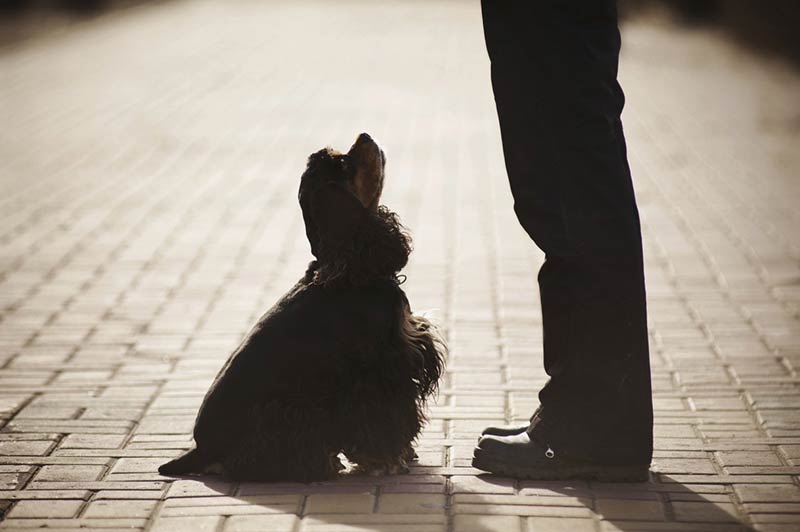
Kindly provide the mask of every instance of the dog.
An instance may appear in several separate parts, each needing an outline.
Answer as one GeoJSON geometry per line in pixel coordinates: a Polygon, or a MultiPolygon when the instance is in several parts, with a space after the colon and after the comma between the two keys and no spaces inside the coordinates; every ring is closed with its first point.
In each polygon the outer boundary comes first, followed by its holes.
{"type": "Polygon", "coordinates": [[[412,240],[393,212],[379,203],[384,181],[385,155],[376,142],[363,132],[346,154],[326,147],[310,156],[300,182],[299,199],[307,236],[314,258],[301,279],[259,321],[227,361],[204,398],[194,425],[195,448],[158,468],[162,475],[219,474],[234,480],[291,481],[306,482],[334,478],[343,468],[340,452],[364,474],[391,474],[407,472],[407,462],[417,457],[412,446],[426,420],[425,402],[437,389],[447,349],[435,327],[427,319],[412,313],[398,273],[407,264],[412,240]]]}

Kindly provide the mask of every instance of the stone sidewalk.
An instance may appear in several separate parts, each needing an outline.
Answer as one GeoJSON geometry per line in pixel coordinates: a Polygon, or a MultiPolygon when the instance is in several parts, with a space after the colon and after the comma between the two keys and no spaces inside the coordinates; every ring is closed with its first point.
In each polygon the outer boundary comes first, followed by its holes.
{"type": "Polygon", "coordinates": [[[718,35],[635,20],[626,25],[621,78],[629,96],[625,119],[645,234],[656,423],[656,450],[651,483],[640,485],[514,481],[480,474],[469,466],[476,435],[486,424],[527,420],[542,384],[540,314],[534,273],[543,258],[516,224],[505,179],[477,1],[294,2],[163,2],[118,12],[0,50],[0,522],[0,529],[215,531],[543,532],[548,531],[794,531],[800,528],[800,321],[800,156],[799,73],[737,48],[718,35]],[[426,311],[442,324],[452,345],[447,375],[418,448],[420,457],[410,475],[380,478],[351,477],[320,484],[234,484],[212,479],[174,480],[157,475],[156,466],[189,446],[193,418],[210,380],[251,323],[300,275],[310,256],[296,200],[296,188],[307,154],[326,144],[344,149],[362,129],[380,138],[389,160],[385,200],[413,231],[416,245],[406,284],[414,309],[426,311]]]}

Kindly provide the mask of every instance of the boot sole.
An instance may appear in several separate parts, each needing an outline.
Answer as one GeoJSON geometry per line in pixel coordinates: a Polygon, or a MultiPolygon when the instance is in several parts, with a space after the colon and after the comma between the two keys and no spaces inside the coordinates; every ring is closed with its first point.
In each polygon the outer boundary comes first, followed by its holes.
{"type": "Polygon", "coordinates": [[[528,480],[593,480],[601,482],[645,482],[649,480],[649,467],[643,466],[576,465],[551,467],[525,467],[494,460],[483,456],[480,449],[476,449],[472,462],[473,467],[499,475],[528,480]]]}

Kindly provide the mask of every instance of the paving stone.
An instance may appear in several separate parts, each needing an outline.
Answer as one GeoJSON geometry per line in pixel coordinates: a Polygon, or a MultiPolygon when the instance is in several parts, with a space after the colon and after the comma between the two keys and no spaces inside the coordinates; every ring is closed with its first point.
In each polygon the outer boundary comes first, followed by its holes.
{"type": "Polygon", "coordinates": [[[110,462],[108,458],[100,457],[87,457],[83,456],[75,457],[45,456],[21,456],[11,455],[2,457],[2,462],[6,465],[24,465],[28,466],[37,465],[106,465],[110,462]]]}
{"type": "Polygon", "coordinates": [[[475,515],[463,514],[461,515],[455,515],[453,519],[453,527],[460,532],[513,532],[522,531],[522,520],[520,517],[511,515],[475,515]]]}
{"type": "Polygon", "coordinates": [[[67,482],[96,481],[104,474],[105,467],[97,465],[85,465],[81,466],[77,465],[45,465],[40,468],[35,477],[36,482],[44,481],[67,482]]]}
{"type": "Polygon", "coordinates": [[[381,493],[444,493],[447,488],[446,482],[447,478],[443,476],[437,475],[426,476],[420,475],[414,475],[413,477],[409,476],[395,477],[387,481],[381,482],[381,493]]]}
{"type": "Polygon", "coordinates": [[[408,513],[416,514],[421,513],[440,513],[444,512],[446,501],[445,495],[421,494],[398,494],[382,493],[378,501],[378,512],[383,513],[399,513],[403,514],[408,513]]]}
{"type": "Polygon", "coordinates": [[[166,495],[168,499],[174,497],[195,497],[209,495],[214,496],[223,495],[227,495],[233,492],[235,485],[232,483],[221,480],[208,480],[204,481],[196,480],[179,480],[172,483],[166,495]]]}
{"type": "Polygon", "coordinates": [[[800,525],[800,514],[771,514],[773,513],[765,514],[754,513],[750,515],[754,524],[789,524],[797,526],[800,525]]]}
{"type": "MultiPolygon", "coordinates": [[[[324,484],[316,485],[311,489],[303,483],[275,482],[273,483],[242,483],[236,490],[237,496],[247,497],[290,493],[325,492],[329,492],[330,486],[324,484]]],[[[215,485],[214,489],[208,489],[200,495],[224,495],[233,492],[236,487],[234,483],[215,485]]],[[[362,493],[371,489],[362,485],[356,485],[354,486],[336,486],[339,492],[362,493]]]]}
{"type": "Polygon", "coordinates": [[[126,439],[126,435],[122,434],[70,434],[59,444],[59,449],[118,449],[126,439]]]}
{"type": "Polygon", "coordinates": [[[562,506],[573,507],[582,507],[590,505],[592,501],[591,497],[579,498],[567,496],[541,496],[519,495],[498,495],[456,494],[452,496],[452,504],[476,504],[509,505],[543,506],[556,507],[562,506]]]}
{"type": "Polygon", "coordinates": [[[800,502],[800,487],[790,484],[769,484],[767,485],[737,485],[733,487],[738,496],[744,503],[759,502],[800,502]]]}
{"type": "Polygon", "coordinates": [[[355,494],[313,494],[308,497],[305,507],[305,515],[321,514],[342,513],[348,514],[353,513],[371,513],[375,503],[375,499],[373,495],[369,493],[355,494]]]}
{"type": "Polygon", "coordinates": [[[10,455],[23,456],[31,455],[38,456],[45,455],[53,447],[53,443],[48,441],[0,441],[0,456],[10,455]]]}
{"type": "MultiPolygon", "coordinates": [[[[171,450],[164,450],[132,449],[128,448],[124,449],[62,449],[60,448],[52,452],[52,456],[65,457],[77,457],[75,456],[90,457],[125,458],[152,458],[153,462],[141,462],[140,465],[134,467],[148,467],[151,463],[155,463],[155,460],[161,460],[161,464],[172,458],[176,454],[171,450]]],[[[135,472],[132,467],[118,472],[135,472]]],[[[146,470],[151,472],[156,469],[151,468],[146,470]]]]}
{"type": "Polygon", "coordinates": [[[700,474],[716,474],[717,471],[709,458],[701,459],[679,458],[659,458],[655,460],[654,468],[663,473],[679,473],[687,471],[700,474]]]}
{"type": "Polygon", "coordinates": [[[676,520],[680,521],[695,522],[738,522],[738,513],[733,504],[729,503],[695,502],[673,502],[672,506],[676,520]]]}
{"type": "Polygon", "coordinates": [[[146,491],[130,490],[100,490],[95,492],[94,497],[95,500],[152,500],[157,501],[163,499],[163,492],[150,490],[146,491]]]}
{"type": "Polygon", "coordinates": [[[687,484],[710,484],[714,483],[721,484],[734,484],[738,483],[745,484],[785,484],[791,482],[791,476],[787,475],[714,475],[696,474],[681,475],[674,474],[666,476],[662,476],[663,482],[673,482],[687,484]]]}
{"type": "Polygon", "coordinates": [[[296,529],[296,523],[298,519],[295,515],[234,515],[226,518],[223,530],[225,532],[262,532],[267,530],[278,532],[290,532],[296,529]]]}
{"type": "MultiPolygon", "coordinates": [[[[382,532],[443,532],[447,529],[444,525],[427,523],[423,524],[415,523],[410,523],[406,524],[378,524],[370,525],[369,530],[379,530],[382,532]]],[[[304,523],[300,531],[329,532],[359,532],[365,530],[365,526],[358,524],[351,524],[353,525],[326,522],[320,523],[304,523]]]]}
{"type": "Polygon", "coordinates": [[[729,494],[714,494],[682,493],[669,493],[668,497],[670,501],[701,502],[725,503],[730,502],[731,499],[729,494]]]}
{"type": "Polygon", "coordinates": [[[45,490],[64,489],[73,490],[77,489],[98,490],[104,489],[105,490],[148,490],[159,491],[164,489],[166,483],[160,482],[138,482],[134,481],[128,482],[94,481],[67,481],[59,482],[34,480],[27,488],[34,490],[45,490]]]}
{"type": "Polygon", "coordinates": [[[83,518],[148,518],[157,504],[157,500],[94,500],[88,504],[86,509],[83,513],[83,518]]]}
{"type": "Polygon", "coordinates": [[[456,503],[451,506],[451,513],[455,515],[462,514],[496,515],[535,516],[572,517],[582,517],[589,518],[592,513],[588,508],[581,507],[561,506],[549,506],[533,505],[511,504],[507,505],[501,504],[476,504],[456,503]]]}
{"type": "Polygon", "coordinates": [[[204,496],[192,497],[184,497],[167,499],[164,504],[164,508],[195,507],[227,506],[240,505],[244,506],[253,505],[293,505],[299,509],[304,497],[302,494],[271,494],[269,495],[250,495],[246,496],[240,495],[234,496],[202,497],[204,496]]]}
{"type": "Polygon", "coordinates": [[[589,486],[588,481],[576,480],[572,480],[567,482],[553,481],[519,481],[519,495],[525,495],[551,497],[563,497],[567,499],[572,498],[591,497],[594,492],[589,486]]]}
{"type": "Polygon", "coordinates": [[[796,524],[766,524],[760,523],[755,525],[755,529],[759,532],[795,532],[797,527],[796,524]]]}
{"type": "Polygon", "coordinates": [[[526,519],[526,527],[522,529],[525,532],[596,532],[596,525],[594,519],[582,519],[559,517],[542,517],[539,516],[526,519]]]}
{"type": "Polygon", "coordinates": [[[732,466],[724,468],[725,472],[731,475],[779,475],[783,476],[788,475],[800,475],[800,466],[782,466],[778,467],[762,466],[756,466],[752,467],[748,466],[743,466],[739,467],[735,466],[732,466]]]}
{"type": "Polygon", "coordinates": [[[32,405],[25,408],[16,415],[14,419],[72,419],[80,413],[81,409],[77,407],[38,406],[32,405]]]}
{"type": "Polygon", "coordinates": [[[762,452],[753,451],[749,452],[739,451],[720,451],[716,453],[719,461],[723,467],[740,466],[781,466],[782,464],[780,460],[776,454],[767,450],[762,452]]]}
{"type": "Polygon", "coordinates": [[[796,171],[800,165],[794,112],[800,74],[782,64],[747,53],[721,33],[634,17],[625,21],[620,74],[628,101],[624,121],[644,234],[656,438],[652,479],[643,485],[516,481],[482,474],[470,466],[477,434],[490,423],[526,422],[548,377],[542,367],[542,319],[535,273],[544,257],[517,223],[506,177],[477,3],[466,2],[336,4],[298,0],[280,3],[151,2],[52,30],[44,21],[31,39],[9,40],[0,56],[0,102],[6,134],[0,137],[0,487],[0,508],[10,514],[0,528],[337,531],[426,532],[576,530],[745,530],[749,518],[758,531],[796,530],[800,468],[800,395],[797,391],[800,348],[796,171]],[[310,258],[296,201],[297,180],[308,153],[322,145],[345,146],[361,128],[379,136],[390,160],[384,199],[410,227],[416,242],[403,285],[416,309],[434,309],[452,348],[446,374],[418,443],[419,459],[408,476],[343,478],[321,483],[240,483],[211,478],[175,479],[158,476],[157,466],[191,447],[194,416],[213,377],[257,317],[299,277],[310,258]],[[142,42],[160,53],[142,56],[142,42]]]}
{"type": "Polygon", "coordinates": [[[458,475],[451,477],[451,488],[453,493],[475,493],[498,494],[510,494],[514,492],[514,483],[512,479],[497,477],[489,475],[483,475],[479,477],[458,475]]]}
{"type": "Polygon", "coordinates": [[[156,519],[151,530],[158,532],[213,532],[217,530],[222,519],[222,516],[215,515],[213,516],[198,516],[176,517],[160,517],[156,519]]]}
{"type": "Polygon", "coordinates": [[[320,514],[312,516],[307,516],[302,519],[301,530],[323,531],[334,530],[345,530],[349,532],[356,530],[373,529],[392,532],[410,532],[417,530],[428,532],[443,532],[446,525],[444,516],[428,514],[415,515],[411,514],[402,515],[390,514],[346,514],[336,513],[334,514],[320,514]]]}
{"type": "Polygon", "coordinates": [[[2,498],[10,501],[21,500],[42,500],[69,499],[79,499],[86,500],[90,498],[91,492],[87,490],[33,490],[26,489],[22,490],[10,490],[2,492],[2,498]]]}
{"type": "Polygon", "coordinates": [[[295,514],[298,510],[297,504],[258,503],[260,504],[242,504],[203,506],[194,506],[172,507],[164,508],[159,515],[163,517],[201,516],[216,515],[221,515],[225,516],[234,515],[265,514],[295,514]]]}
{"type": "Polygon", "coordinates": [[[8,519],[0,524],[0,529],[20,530],[41,529],[45,529],[49,531],[67,531],[84,530],[89,529],[99,531],[120,532],[124,530],[144,529],[148,521],[144,519],[79,519],[55,518],[53,519],[8,519]]]}
{"type": "Polygon", "coordinates": [[[33,500],[24,500],[16,503],[12,509],[8,514],[7,518],[70,518],[75,517],[85,502],[81,500],[49,500],[45,502],[33,500]]]}
{"type": "Polygon", "coordinates": [[[158,467],[167,461],[162,457],[158,458],[119,458],[111,470],[111,473],[128,473],[151,472],[157,471],[158,467]]]}
{"type": "Polygon", "coordinates": [[[743,505],[749,512],[758,513],[800,513],[800,502],[796,503],[751,503],[743,505]]]}
{"type": "Polygon", "coordinates": [[[643,521],[653,520],[654,521],[662,521],[665,519],[664,510],[661,503],[657,501],[623,500],[607,499],[597,499],[595,502],[595,511],[604,518],[609,520],[618,519],[625,519],[643,521]]]}
{"type": "Polygon", "coordinates": [[[686,523],[668,522],[612,521],[601,521],[598,528],[602,532],[626,532],[630,530],[642,531],[677,532],[749,532],[753,530],[751,527],[743,525],[735,525],[731,523],[686,523]]]}

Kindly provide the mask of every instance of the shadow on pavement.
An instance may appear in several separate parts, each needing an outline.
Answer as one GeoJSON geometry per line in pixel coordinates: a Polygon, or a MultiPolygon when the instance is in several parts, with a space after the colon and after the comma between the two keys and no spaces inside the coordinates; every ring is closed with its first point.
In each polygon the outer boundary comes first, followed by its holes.
{"type": "MultiPolygon", "coordinates": [[[[710,494],[706,492],[717,490],[706,485],[683,484],[664,474],[651,473],[651,480],[646,483],[610,483],[584,482],[564,483],[527,481],[520,483],[520,493],[529,496],[547,497],[557,494],[580,503],[590,510],[592,518],[602,520],[600,530],[607,532],[615,531],[628,532],[648,530],[692,532],[754,532],[753,528],[739,519],[735,508],[729,497],[723,493],[710,494]]],[[[722,485],[717,485],[721,492],[722,485]]]]}
{"type": "MultiPolygon", "coordinates": [[[[508,502],[519,507],[517,515],[530,517],[530,530],[537,530],[537,523],[546,531],[551,529],[582,531],[594,530],[594,522],[600,521],[599,529],[603,532],[639,532],[645,530],[692,532],[754,532],[753,528],[741,521],[729,497],[723,494],[708,494],[709,487],[679,483],[668,475],[653,473],[648,483],[605,483],[578,481],[567,482],[545,481],[521,481],[517,483],[519,497],[508,502]]],[[[483,497],[487,503],[496,500],[494,496],[474,495],[475,504],[483,497]]],[[[479,475],[479,479],[491,482],[492,475],[479,475]]],[[[489,528],[477,528],[475,532],[489,532],[489,528]]],[[[504,512],[513,513],[513,509],[508,509],[504,512]]]]}
{"type": "MultiPolygon", "coordinates": [[[[691,532],[753,532],[753,528],[738,518],[733,503],[724,492],[723,486],[683,484],[666,475],[653,473],[650,482],[638,484],[619,484],[588,482],[520,481],[489,475],[479,475],[466,487],[451,486],[453,493],[449,498],[435,489],[407,491],[394,489],[399,485],[425,476],[425,467],[408,476],[373,477],[345,475],[334,481],[307,484],[297,483],[230,483],[215,477],[199,477],[181,481],[190,483],[184,504],[196,506],[198,497],[216,497],[208,502],[209,515],[247,515],[251,525],[261,522],[276,532],[293,530],[296,515],[302,515],[306,526],[314,530],[361,529],[379,532],[395,532],[399,530],[447,530],[448,525],[445,515],[450,514],[452,529],[461,532],[495,532],[499,530],[573,530],[577,532],[599,529],[603,532],[630,532],[648,530],[691,532]],[[399,499],[407,501],[405,506],[394,499],[391,508],[381,507],[381,496],[400,495],[399,499]],[[375,500],[376,486],[380,496],[375,500]],[[238,511],[235,506],[247,506],[238,511]]],[[[167,501],[162,518],[179,515],[181,503],[167,501]]]]}

